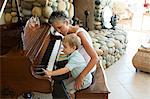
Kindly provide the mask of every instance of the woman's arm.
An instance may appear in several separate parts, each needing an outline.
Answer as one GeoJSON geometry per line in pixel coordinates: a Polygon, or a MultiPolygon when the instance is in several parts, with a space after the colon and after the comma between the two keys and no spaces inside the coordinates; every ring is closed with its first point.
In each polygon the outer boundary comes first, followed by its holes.
{"type": "Polygon", "coordinates": [[[76,84],[75,85],[78,91],[78,89],[80,89],[83,82],[83,78],[88,74],[98,61],[98,56],[96,52],[90,45],[83,34],[84,33],[79,32],[78,35],[81,39],[81,41],[83,45],[84,48],[88,54],[91,58],[85,69],[82,71],[76,80],[76,84]]]}
{"type": "Polygon", "coordinates": [[[69,72],[70,70],[66,67],[56,70],[52,71],[46,70],[44,71],[46,75],[51,76],[55,76],[64,74],[69,72]]]}

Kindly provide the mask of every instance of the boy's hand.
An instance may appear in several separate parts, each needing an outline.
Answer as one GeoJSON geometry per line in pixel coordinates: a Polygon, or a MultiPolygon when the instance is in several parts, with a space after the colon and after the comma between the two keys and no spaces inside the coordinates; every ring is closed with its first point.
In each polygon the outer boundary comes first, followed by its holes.
{"type": "Polygon", "coordinates": [[[49,79],[49,81],[53,81],[51,80],[52,72],[53,71],[46,70],[42,68],[42,69],[46,75],[49,79]]]}
{"type": "Polygon", "coordinates": [[[43,69],[42,69],[47,76],[52,76],[52,71],[47,70],[43,69]]]}
{"type": "Polygon", "coordinates": [[[82,85],[83,85],[83,79],[79,77],[77,77],[75,83],[75,88],[78,90],[80,90],[82,85]]]}

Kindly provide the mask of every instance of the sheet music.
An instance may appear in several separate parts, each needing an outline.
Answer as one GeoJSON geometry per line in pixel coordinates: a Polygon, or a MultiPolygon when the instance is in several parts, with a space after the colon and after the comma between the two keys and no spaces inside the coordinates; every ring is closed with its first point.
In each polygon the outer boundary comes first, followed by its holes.
{"type": "Polygon", "coordinates": [[[57,55],[58,55],[61,42],[61,40],[56,40],[55,44],[53,48],[53,50],[51,54],[51,56],[48,63],[47,69],[51,71],[53,70],[53,68],[56,58],[57,60],[57,55]]]}

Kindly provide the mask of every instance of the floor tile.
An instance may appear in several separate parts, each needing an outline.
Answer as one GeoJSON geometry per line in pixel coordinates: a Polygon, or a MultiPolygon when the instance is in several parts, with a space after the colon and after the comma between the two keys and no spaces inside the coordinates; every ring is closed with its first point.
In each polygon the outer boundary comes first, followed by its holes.
{"type": "Polygon", "coordinates": [[[144,84],[139,84],[127,85],[123,86],[126,88],[124,89],[128,89],[127,90],[134,99],[150,99],[150,88],[143,83],[144,84]]]}
{"type": "Polygon", "coordinates": [[[113,85],[109,86],[110,91],[111,93],[109,95],[109,99],[132,99],[132,97],[127,91],[124,87],[123,89],[123,86],[119,85],[114,85],[112,86],[113,85]]]}
{"type": "Polygon", "coordinates": [[[150,74],[139,71],[137,73],[136,70],[132,63],[132,59],[133,57],[136,53],[141,44],[145,42],[148,42],[150,38],[150,34],[135,32],[130,32],[132,31],[128,32],[128,42],[126,52],[120,59],[120,60],[115,63],[111,66],[105,70],[107,79],[108,86],[111,92],[112,92],[109,97],[109,99],[150,99],[150,74]]]}

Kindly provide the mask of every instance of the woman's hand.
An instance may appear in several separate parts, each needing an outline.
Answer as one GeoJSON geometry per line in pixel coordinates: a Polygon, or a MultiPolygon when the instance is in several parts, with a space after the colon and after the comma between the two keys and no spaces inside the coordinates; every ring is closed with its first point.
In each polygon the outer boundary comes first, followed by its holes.
{"type": "Polygon", "coordinates": [[[83,85],[83,77],[82,79],[79,75],[76,79],[75,86],[76,89],[79,90],[80,90],[82,85],[83,85]]]}

